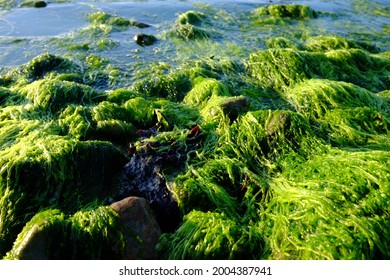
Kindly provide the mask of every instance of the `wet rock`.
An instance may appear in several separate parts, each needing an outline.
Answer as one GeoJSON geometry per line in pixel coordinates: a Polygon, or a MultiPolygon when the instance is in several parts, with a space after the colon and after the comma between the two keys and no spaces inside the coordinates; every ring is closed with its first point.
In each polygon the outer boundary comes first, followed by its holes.
{"type": "Polygon", "coordinates": [[[125,255],[128,259],[155,259],[154,249],[162,232],[156,220],[156,218],[146,199],[139,197],[128,197],[109,206],[118,213],[125,227],[129,233],[126,237],[127,245],[125,255]],[[142,242],[141,243],[137,242],[132,233],[136,234],[142,242]]]}
{"type": "Polygon", "coordinates": [[[278,133],[282,131],[288,131],[291,126],[291,117],[288,112],[280,112],[279,114],[275,113],[271,115],[267,121],[266,126],[266,135],[270,137],[274,137],[278,133]]]}
{"type": "Polygon", "coordinates": [[[21,3],[20,7],[30,7],[39,8],[43,8],[47,6],[47,3],[44,1],[29,1],[21,3]]]}
{"type": "Polygon", "coordinates": [[[29,231],[23,241],[23,244],[18,248],[17,252],[16,252],[20,259],[31,260],[48,260],[49,258],[47,250],[48,246],[48,241],[46,232],[41,230],[38,225],[34,225],[29,231]]]}
{"type": "Polygon", "coordinates": [[[138,45],[143,46],[148,46],[154,44],[157,40],[157,38],[155,36],[141,33],[139,33],[134,36],[134,40],[138,45]]]}
{"type": "Polygon", "coordinates": [[[157,220],[163,232],[169,232],[174,230],[177,226],[180,220],[180,215],[177,202],[174,199],[167,186],[166,178],[162,174],[162,168],[163,164],[175,163],[178,164],[181,160],[173,152],[160,155],[154,153],[149,149],[148,149],[139,153],[135,153],[129,162],[125,165],[124,172],[127,180],[126,181],[122,188],[122,195],[131,195],[145,197],[149,202],[156,215],[157,220]]]}
{"type": "Polygon", "coordinates": [[[132,23],[132,27],[133,26],[140,28],[147,28],[151,26],[148,24],[136,21],[133,21],[132,23]]]}
{"type": "Polygon", "coordinates": [[[247,111],[248,111],[249,107],[249,99],[245,96],[237,96],[239,97],[230,98],[227,100],[221,103],[221,107],[225,115],[229,117],[230,121],[232,122],[237,119],[238,115],[247,111]]]}
{"type": "MultiPolygon", "coordinates": [[[[122,173],[118,176],[116,184],[118,190],[113,196],[114,200],[119,200],[129,196],[133,196],[144,197],[149,203],[155,214],[162,232],[172,232],[177,228],[181,220],[180,210],[177,203],[168,186],[168,183],[164,174],[175,174],[183,167],[187,157],[187,153],[191,150],[197,149],[202,136],[199,126],[196,126],[188,132],[186,143],[178,144],[174,140],[165,142],[149,141],[146,139],[139,141],[137,147],[131,145],[128,152],[132,155],[130,160],[125,166],[122,173]]],[[[159,132],[152,128],[149,132],[155,134],[159,132]]]]}

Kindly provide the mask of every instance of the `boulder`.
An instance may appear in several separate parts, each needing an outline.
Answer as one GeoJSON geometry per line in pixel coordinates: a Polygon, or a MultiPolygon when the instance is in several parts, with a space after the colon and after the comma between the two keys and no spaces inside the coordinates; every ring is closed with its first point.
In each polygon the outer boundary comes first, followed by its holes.
{"type": "Polygon", "coordinates": [[[132,196],[116,202],[110,205],[111,208],[119,214],[121,220],[122,220],[128,235],[126,236],[127,242],[126,254],[129,259],[155,259],[154,249],[162,232],[161,231],[154,214],[149,205],[148,201],[144,198],[132,196]],[[141,242],[137,242],[138,238],[141,242]],[[136,234],[136,239],[134,236],[136,234]]]}

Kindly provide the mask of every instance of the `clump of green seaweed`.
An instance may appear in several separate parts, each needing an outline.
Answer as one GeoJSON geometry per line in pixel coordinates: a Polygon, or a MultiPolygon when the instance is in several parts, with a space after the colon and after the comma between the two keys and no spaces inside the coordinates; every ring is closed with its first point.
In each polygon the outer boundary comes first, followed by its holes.
{"type": "Polygon", "coordinates": [[[256,15],[262,16],[266,15],[280,18],[303,19],[308,19],[317,17],[317,12],[313,10],[307,5],[291,4],[288,5],[284,4],[274,4],[272,5],[268,5],[264,7],[257,8],[255,11],[256,15]]]}
{"type": "MultiPolygon", "coordinates": [[[[120,191],[117,184],[118,174],[134,155],[143,155],[145,164],[177,201],[182,220],[178,227],[162,235],[155,251],[160,259],[388,259],[390,255],[390,199],[389,154],[390,56],[372,44],[335,36],[300,36],[294,38],[272,37],[265,40],[264,49],[258,48],[250,54],[231,57],[212,57],[187,61],[176,67],[166,62],[150,63],[147,70],[134,73],[131,86],[117,89],[109,80],[121,75],[120,70],[110,65],[110,61],[94,54],[83,55],[80,61],[45,53],[26,64],[3,72],[0,81],[0,255],[5,259],[121,259],[126,245],[125,231],[112,210],[107,205],[120,191]],[[43,244],[45,251],[34,249],[43,244]]],[[[180,15],[170,30],[170,38],[178,47],[196,41],[217,39],[212,23],[215,19],[204,13],[191,10],[180,15]]],[[[278,25],[309,22],[321,14],[306,5],[282,5],[260,7],[248,18],[254,25],[270,23],[278,25]]],[[[111,44],[104,35],[134,26],[134,21],[100,12],[89,15],[90,25],[80,33],[97,34],[103,49],[111,44]]],[[[88,52],[88,47],[79,51],[88,52]]]]}
{"type": "Polygon", "coordinates": [[[121,223],[118,218],[118,214],[108,207],[101,206],[93,210],[87,210],[79,211],[72,215],[66,215],[58,209],[43,210],[36,214],[25,226],[22,231],[18,236],[11,251],[6,254],[5,259],[73,259],[121,259],[124,257],[125,243],[121,223]]]}
{"type": "Polygon", "coordinates": [[[211,25],[210,21],[207,16],[207,15],[201,12],[193,11],[188,11],[179,15],[175,25],[169,33],[181,39],[188,40],[199,40],[210,39],[211,37],[215,37],[217,33],[211,29],[211,25]]]}

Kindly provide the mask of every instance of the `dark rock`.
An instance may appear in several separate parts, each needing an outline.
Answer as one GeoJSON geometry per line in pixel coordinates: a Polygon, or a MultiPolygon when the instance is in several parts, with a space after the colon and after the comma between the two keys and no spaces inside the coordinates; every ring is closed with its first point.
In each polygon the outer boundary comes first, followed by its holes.
{"type": "MultiPolygon", "coordinates": [[[[187,135],[186,143],[180,144],[173,140],[164,142],[142,140],[138,142],[138,145],[133,145],[128,149],[131,159],[125,166],[122,173],[117,177],[115,183],[117,191],[113,195],[114,201],[118,200],[131,196],[137,196],[146,198],[154,212],[162,232],[173,232],[178,226],[181,220],[181,214],[177,203],[168,186],[168,183],[165,176],[175,174],[183,168],[189,151],[197,149],[203,136],[200,130],[199,126],[195,126],[187,135]]],[[[146,132],[154,134],[159,133],[158,130],[150,129],[138,136],[143,136],[146,132]]]]}
{"type": "Polygon", "coordinates": [[[180,215],[177,203],[172,196],[167,186],[166,180],[162,174],[162,165],[171,163],[172,164],[181,160],[173,153],[168,153],[160,155],[155,154],[150,150],[139,153],[135,153],[125,167],[124,171],[127,181],[123,186],[122,191],[126,196],[131,195],[145,197],[149,202],[156,215],[156,217],[162,230],[165,232],[173,231],[177,226],[180,219],[180,215]]]}
{"type": "Polygon", "coordinates": [[[139,197],[128,197],[109,206],[118,213],[122,221],[129,234],[126,237],[127,245],[125,254],[128,259],[155,259],[154,249],[162,232],[156,220],[155,216],[146,199],[139,197]],[[142,244],[141,244],[134,238],[134,234],[138,236],[142,244]]]}
{"type": "Polygon", "coordinates": [[[136,21],[134,21],[133,23],[132,21],[132,26],[134,26],[140,28],[147,28],[151,26],[148,24],[136,21]]]}
{"type": "Polygon", "coordinates": [[[141,33],[139,33],[134,36],[135,43],[136,42],[138,45],[143,46],[148,46],[154,44],[157,40],[157,38],[155,36],[141,33]]]}
{"type": "Polygon", "coordinates": [[[42,8],[47,6],[47,3],[44,1],[29,1],[21,3],[21,7],[29,7],[42,8]]]}
{"type": "Polygon", "coordinates": [[[248,111],[249,107],[249,100],[247,97],[243,96],[237,96],[239,97],[230,98],[227,100],[221,103],[221,107],[225,115],[229,117],[230,121],[232,122],[238,118],[239,114],[240,114],[248,111]]]}

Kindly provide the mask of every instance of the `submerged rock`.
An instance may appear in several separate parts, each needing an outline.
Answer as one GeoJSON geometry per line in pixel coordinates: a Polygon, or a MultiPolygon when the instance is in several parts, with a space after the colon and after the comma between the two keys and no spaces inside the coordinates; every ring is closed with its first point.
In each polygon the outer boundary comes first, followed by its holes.
{"type": "Polygon", "coordinates": [[[24,2],[19,6],[23,7],[27,7],[42,8],[47,6],[47,3],[44,1],[26,1],[28,2],[24,2]]]}
{"type": "Polygon", "coordinates": [[[154,44],[157,40],[157,38],[155,36],[141,33],[139,33],[134,36],[134,40],[138,45],[143,46],[148,46],[154,44]]]}
{"type": "Polygon", "coordinates": [[[132,24],[132,26],[140,28],[146,28],[150,27],[150,25],[142,22],[134,21],[130,24],[132,24]]]}
{"type": "Polygon", "coordinates": [[[156,220],[155,216],[146,199],[139,197],[128,197],[109,206],[118,213],[126,229],[125,232],[131,231],[133,234],[127,235],[125,236],[127,245],[125,251],[126,259],[155,259],[154,249],[161,234],[161,230],[156,220]],[[142,240],[141,244],[134,239],[134,234],[135,234],[142,240]]]}

